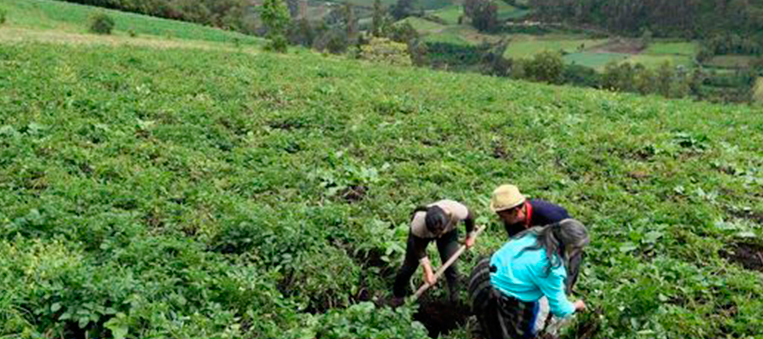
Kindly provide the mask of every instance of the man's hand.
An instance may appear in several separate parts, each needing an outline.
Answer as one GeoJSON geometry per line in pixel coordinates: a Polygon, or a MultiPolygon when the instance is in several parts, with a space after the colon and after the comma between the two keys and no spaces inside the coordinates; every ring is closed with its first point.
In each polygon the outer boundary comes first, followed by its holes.
{"type": "Polygon", "coordinates": [[[424,281],[430,285],[434,285],[436,281],[434,275],[430,262],[428,258],[426,258],[421,260],[421,263],[423,267],[424,275],[424,281]]]}
{"type": "Polygon", "coordinates": [[[465,240],[465,245],[467,249],[468,249],[474,246],[475,242],[475,238],[471,236],[467,236],[465,240]]]}
{"type": "Polygon", "coordinates": [[[580,311],[584,310],[586,306],[583,300],[579,300],[575,302],[574,303],[573,305],[576,311],[580,311]]]}
{"type": "Polygon", "coordinates": [[[433,285],[437,282],[436,281],[434,277],[434,273],[433,275],[430,270],[428,273],[426,270],[424,273],[424,280],[427,284],[432,285],[433,285]]]}

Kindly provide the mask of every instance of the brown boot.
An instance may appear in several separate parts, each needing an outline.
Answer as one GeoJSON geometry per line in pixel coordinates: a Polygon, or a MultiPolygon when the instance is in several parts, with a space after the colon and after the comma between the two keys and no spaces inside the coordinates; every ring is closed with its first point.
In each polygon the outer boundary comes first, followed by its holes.
{"type": "Polygon", "coordinates": [[[392,308],[396,308],[404,304],[405,299],[403,298],[405,297],[392,297],[389,302],[389,304],[392,308]]]}

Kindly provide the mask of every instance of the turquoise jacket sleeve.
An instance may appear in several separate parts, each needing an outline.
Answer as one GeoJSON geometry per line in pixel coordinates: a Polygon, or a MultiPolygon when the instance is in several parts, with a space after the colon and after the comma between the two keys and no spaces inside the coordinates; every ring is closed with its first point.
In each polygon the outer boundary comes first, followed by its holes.
{"type": "Polygon", "coordinates": [[[566,271],[563,265],[553,269],[548,276],[542,275],[538,278],[538,286],[543,294],[547,297],[551,313],[558,317],[567,317],[575,312],[574,305],[567,298],[565,291],[566,271]]]}

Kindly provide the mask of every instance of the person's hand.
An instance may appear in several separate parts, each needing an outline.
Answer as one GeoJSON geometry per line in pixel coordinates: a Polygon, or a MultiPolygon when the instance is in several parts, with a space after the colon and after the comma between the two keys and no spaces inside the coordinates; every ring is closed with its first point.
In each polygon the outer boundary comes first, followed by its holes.
{"type": "Polygon", "coordinates": [[[584,310],[586,306],[583,300],[579,300],[575,302],[574,303],[573,305],[576,311],[580,311],[584,310]]]}
{"type": "Polygon", "coordinates": [[[424,273],[424,280],[427,284],[432,285],[434,285],[436,281],[434,275],[431,271],[432,270],[425,270],[424,273]]]}
{"type": "Polygon", "coordinates": [[[433,271],[429,259],[425,257],[421,261],[421,262],[423,269],[424,277],[424,281],[430,285],[434,285],[435,284],[435,280],[433,271]]]}
{"type": "Polygon", "coordinates": [[[465,240],[465,245],[467,249],[472,248],[470,247],[474,246],[475,242],[476,241],[474,237],[472,237],[468,236],[465,240]]]}

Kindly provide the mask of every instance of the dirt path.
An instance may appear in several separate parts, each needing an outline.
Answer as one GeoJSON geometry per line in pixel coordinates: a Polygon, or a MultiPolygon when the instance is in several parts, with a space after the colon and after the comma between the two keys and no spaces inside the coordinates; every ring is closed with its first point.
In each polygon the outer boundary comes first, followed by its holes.
{"type": "Polygon", "coordinates": [[[15,27],[2,27],[0,30],[0,43],[12,43],[35,42],[67,44],[94,45],[127,46],[140,46],[163,49],[180,48],[236,52],[240,51],[252,54],[258,54],[258,49],[251,46],[243,46],[238,48],[230,44],[217,42],[174,39],[164,39],[159,37],[149,36],[143,36],[133,37],[117,35],[106,35],[84,34],[58,31],[54,30],[37,30],[15,27]]]}
{"type": "Polygon", "coordinates": [[[732,245],[727,249],[720,250],[720,255],[730,261],[740,264],[746,269],[750,270],[763,271],[763,244],[752,242],[739,242],[732,245]]]}
{"type": "Polygon", "coordinates": [[[596,53],[621,53],[635,55],[640,54],[644,49],[638,41],[632,39],[628,40],[624,39],[616,40],[600,45],[594,47],[590,50],[596,53]]]}

